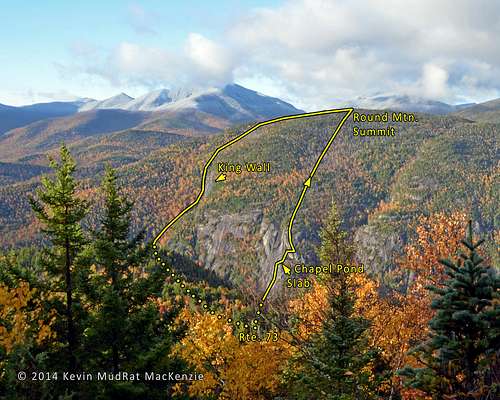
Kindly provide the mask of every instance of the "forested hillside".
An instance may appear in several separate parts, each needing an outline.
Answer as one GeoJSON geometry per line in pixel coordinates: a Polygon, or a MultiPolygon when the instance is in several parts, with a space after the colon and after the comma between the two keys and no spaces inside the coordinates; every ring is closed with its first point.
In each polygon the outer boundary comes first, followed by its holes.
{"type": "MultiPolygon", "coordinates": [[[[298,261],[317,262],[314,249],[319,241],[319,227],[332,201],[337,204],[348,230],[352,232],[358,243],[360,259],[373,274],[382,274],[393,267],[412,233],[411,227],[419,216],[468,209],[479,230],[493,239],[499,230],[499,166],[498,125],[471,122],[451,117],[434,117],[421,115],[415,124],[398,124],[396,137],[352,137],[352,121],[343,127],[321,166],[295,223],[294,231],[299,247],[298,261]]],[[[203,201],[177,228],[168,245],[191,256],[193,261],[225,277],[229,276],[241,283],[243,279],[250,279],[255,289],[260,289],[265,282],[271,261],[284,245],[283,230],[303,180],[339,120],[335,117],[325,116],[285,122],[260,129],[244,140],[221,154],[215,162],[271,162],[272,170],[265,175],[232,174],[224,184],[211,184],[203,201]],[[247,259],[238,261],[238,269],[230,267],[241,254],[247,254],[247,259]],[[228,239],[242,229],[246,233],[236,241],[228,239]],[[217,232],[224,232],[227,238],[217,239],[217,232]],[[249,270],[259,278],[247,276],[249,270]]],[[[154,131],[128,130],[78,141],[69,146],[79,165],[78,175],[84,180],[82,196],[90,197],[98,184],[97,176],[107,162],[116,167],[127,195],[139,205],[134,211],[132,223],[135,231],[144,228],[149,238],[197,196],[202,167],[215,148],[244,130],[244,125],[212,137],[188,138],[184,136],[154,131]]],[[[40,180],[35,173],[27,173],[14,181],[6,163],[3,174],[12,184],[0,188],[0,214],[3,247],[39,242],[38,230],[24,194],[32,193],[40,180]]],[[[36,164],[47,163],[37,154],[36,164]]],[[[94,226],[92,214],[85,223],[94,226]]],[[[215,180],[215,171],[211,171],[209,181],[215,180]]]]}
{"type": "Polygon", "coordinates": [[[286,263],[362,265],[365,273],[294,274],[294,279],[308,278],[309,287],[287,287],[282,271],[265,305],[258,305],[275,263],[286,246],[288,220],[312,166],[341,119],[338,115],[287,121],[260,128],[218,155],[209,171],[204,199],[169,231],[154,252],[150,240],[199,193],[202,168],[215,149],[249,128],[242,125],[210,137],[194,137],[151,130],[130,129],[82,138],[49,153],[53,158],[49,164],[38,152],[1,165],[0,220],[1,231],[0,282],[0,396],[11,399],[80,397],[84,398],[320,399],[382,399],[425,400],[463,393],[471,398],[488,399],[498,397],[498,314],[499,166],[498,125],[447,117],[418,116],[418,123],[393,123],[397,135],[385,137],[353,137],[354,122],[348,119],[323,160],[292,226],[297,253],[286,263]],[[225,171],[226,180],[217,182],[219,166],[251,163],[270,165],[266,174],[225,171]],[[67,381],[63,371],[84,377],[67,381]],[[468,346],[457,346],[457,333],[468,346]],[[461,245],[464,255],[456,260],[461,245]]]}

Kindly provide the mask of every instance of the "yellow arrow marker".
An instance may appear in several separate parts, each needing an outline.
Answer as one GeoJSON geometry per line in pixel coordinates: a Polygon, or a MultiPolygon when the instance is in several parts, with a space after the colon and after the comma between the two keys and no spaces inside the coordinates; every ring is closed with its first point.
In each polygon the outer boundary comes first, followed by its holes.
{"type": "MultiPolygon", "coordinates": [[[[337,109],[325,110],[308,113],[298,114],[279,117],[274,119],[258,123],[247,130],[216,149],[204,166],[202,173],[201,186],[200,190],[196,199],[185,208],[171,220],[167,223],[153,241],[153,246],[155,246],[162,236],[181,218],[192,209],[198,205],[205,193],[208,171],[212,163],[219,154],[221,152],[244,138],[261,127],[273,124],[278,122],[287,120],[307,118],[315,116],[339,113],[346,113],[319,157],[316,162],[313,169],[310,174],[310,177],[314,176],[315,172],[335,138],[339,130],[353,112],[353,108],[346,108],[342,109],[337,109]]],[[[267,293],[274,284],[276,280],[276,275],[279,266],[276,262],[273,274],[273,278],[266,291],[267,293]]]]}
{"type": "Polygon", "coordinates": [[[225,181],[227,176],[225,175],[227,174],[222,173],[216,178],[215,182],[216,180],[216,182],[225,181]]]}
{"type": "Polygon", "coordinates": [[[290,275],[291,273],[291,269],[285,265],[283,264],[282,266],[285,274],[290,275]]]}
{"type": "Polygon", "coordinates": [[[311,186],[311,178],[309,178],[304,182],[304,186],[309,187],[311,186]]]}

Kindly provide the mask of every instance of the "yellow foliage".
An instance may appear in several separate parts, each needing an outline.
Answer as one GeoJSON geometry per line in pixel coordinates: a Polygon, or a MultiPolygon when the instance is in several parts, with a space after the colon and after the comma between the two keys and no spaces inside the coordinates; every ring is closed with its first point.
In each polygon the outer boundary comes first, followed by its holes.
{"type": "Polygon", "coordinates": [[[14,347],[24,343],[29,339],[28,335],[31,334],[35,339],[38,344],[55,336],[50,327],[55,319],[55,310],[52,310],[47,322],[39,318],[41,310],[39,306],[39,300],[34,297],[36,290],[31,288],[27,282],[20,282],[18,286],[13,288],[0,284],[0,346],[4,348],[7,353],[11,352],[14,347]]]}
{"type": "MultiPolygon", "coordinates": [[[[289,304],[291,312],[297,316],[300,322],[298,326],[298,335],[300,339],[305,340],[312,334],[317,332],[321,329],[325,316],[325,312],[328,311],[328,301],[329,289],[318,281],[313,284],[313,289],[305,293],[302,297],[292,300],[289,304]]],[[[368,315],[379,300],[376,283],[364,274],[354,274],[351,276],[347,276],[348,284],[356,294],[356,304],[355,306],[357,313],[370,319],[368,315]]],[[[331,295],[336,295],[332,292],[331,295]]]]}
{"type": "MultiPolygon", "coordinates": [[[[185,309],[179,319],[190,323],[186,336],[173,350],[174,354],[180,356],[198,372],[204,374],[204,379],[192,382],[187,389],[189,395],[195,397],[212,395],[217,392],[219,399],[250,399],[254,400],[267,398],[267,394],[272,393],[277,389],[279,382],[279,376],[290,354],[288,347],[283,341],[273,342],[261,341],[257,342],[241,343],[233,334],[232,327],[223,320],[209,314],[191,313],[185,309]]],[[[177,392],[182,392],[184,387],[180,384],[175,387],[177,392]]]]}
{"type": "MultiPolygon", "coordinates": [[[[380,349],[384,358],[390,362],[391,369],[395,371],[409,362],[407,352],[415,342],[423,337],[427,331],[428,320],[421,317],[424,311],[421,299],[411,297],[407,298],[400,294],[394,293],[390,296],[384,297],[380,296],[378,283],[364,274],[360,274],[349,277],[349,285],[355,293],[356,297],[355,310],[356,314],[365,318],[371,322],[369,337],[370,345],[380,349]]],[[[313,333],[320,330],[325,317],[325,312],[328,308],[328,290],[324,284],[316,283],[311,290],[302,297],[290,302],[292,312],[298,316],[300,321],[298,333],[300,339],[305,340],[313,333]]],[[[421,399],[412,390],[404,399],[421,399]]],[[[395,377],[394,384],[400,386],[399,379],[395,377]]]]}

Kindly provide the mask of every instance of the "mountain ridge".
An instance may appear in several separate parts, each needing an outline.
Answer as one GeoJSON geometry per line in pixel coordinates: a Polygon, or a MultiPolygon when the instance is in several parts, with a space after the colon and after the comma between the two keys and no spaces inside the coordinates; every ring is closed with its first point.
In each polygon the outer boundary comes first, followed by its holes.
{"type": "Polygon", "coordinates": [[[494,99],[489,101],[473,105],[473,106],[457,111],[454,115],[475,121],[486,122],[500,122],[500,99],[494,99]]]}
{"type": "Polygon", "coordinates": [[[385,94],[387,95],[361,96],[356,98],[348,103],[351,106],[368,109],[374,109],[389,110],[408,112],[418,112],[439,115],[444,115],[453,113],[476,105],[476,103],[470,103],[453,105],[444,102],[416,96],[393,94],[385,94]]]}
{"type": "Polygon", "coordinates": [[[0,137],[6,132],[12,129],[18,128],[43,119],[61,117],[75,114],[88,100],[86,99],[80,99],[82,100],[70,101],[68,102],[60,101],[44,103],[36,103],[31,105],[19,106],[19,107],[0,104],[0,137]]]}
{"type": "Polygon", "coordinates": [[[302,111],[279,99],[263,95],[238,85],[227,85],[221,89],[216,88],[203,92],[177,91],[170,96],[168,90],[157,90],[135,100],[123,93],[101,101],[88,101],[75,113],[58,118],[46,118],[6,132],[0,139],[0,160],[12,162],[35,153],[39,153],[56,148],[61,141],[70,144],[88,136],[103,136],[114,131],[120,131],[133,128],[137,131],[160,132],[185,136],[202,136],[217,133],[233,125],[273,118],[286,114],[295,114],[302,111]]]}

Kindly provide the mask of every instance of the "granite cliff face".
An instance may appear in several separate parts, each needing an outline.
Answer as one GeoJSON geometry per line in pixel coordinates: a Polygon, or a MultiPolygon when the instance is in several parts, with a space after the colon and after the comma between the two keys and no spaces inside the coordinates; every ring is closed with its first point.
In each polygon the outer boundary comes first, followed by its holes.
{"type": "MultiPolygon", "coordinates": [[[[275,262],[280,259],[288,244],[286,229],[263,215],[261,211],[256,210],[247,213],[229,214],[209,217],[195,228],[190,248],[187,252],[191,254],[197,264],[238,285],[245,284],[246,288],[259,293],[266,287],[272,274],[275,262]]],[[[403,252],[408,237],[397,221],[392,221],[386,216],[381,216],[379,221],[371,222],[358,227],[352,236],[357,250],[357,261],[364,264],[367,272],[376,274],[383,283],[389,278],[388,274],[394,269],[397,259],[403,252]]],[[[319,261],[313,252],[300,248],[294,256],[288,258],[289,264],[300,263],[313,264],[319,261]]],[[[309,240],[309,246],[313,248],[318,245],[317,232],[294,230],[294,238],[297,243],[309,240]]],[[[285,277],[280,269],[277,280],[282,281],[285,277]]]]}
{"type": "Polygon", "coordinates": [[[356,230],[354,237],[354,241],[357,251],[356,255],[359,262],[364,264],[367,272],[376,274],[382,283],[387,283],[389,278],[388,275],[394,268],[398,257],[402,255],[406,239],[406,235],[394,225],[391,229],[387,229],[380,224],[372,224],[362,226],[356,230]]]}
{"type": "Polygon", "coordinates": [[[260,210],[246,213],[231,214],[208,217],[205,223],[199,225],[195,228],[194,239],[195,256],[197,263],[225,278],[237,283],[249,282],[253,287],[248,289],[260,291],[266,286],[272,274],[274,264],[282,255],[287,244],[287,234],[275,223],[266,218],[260,210]]]}

